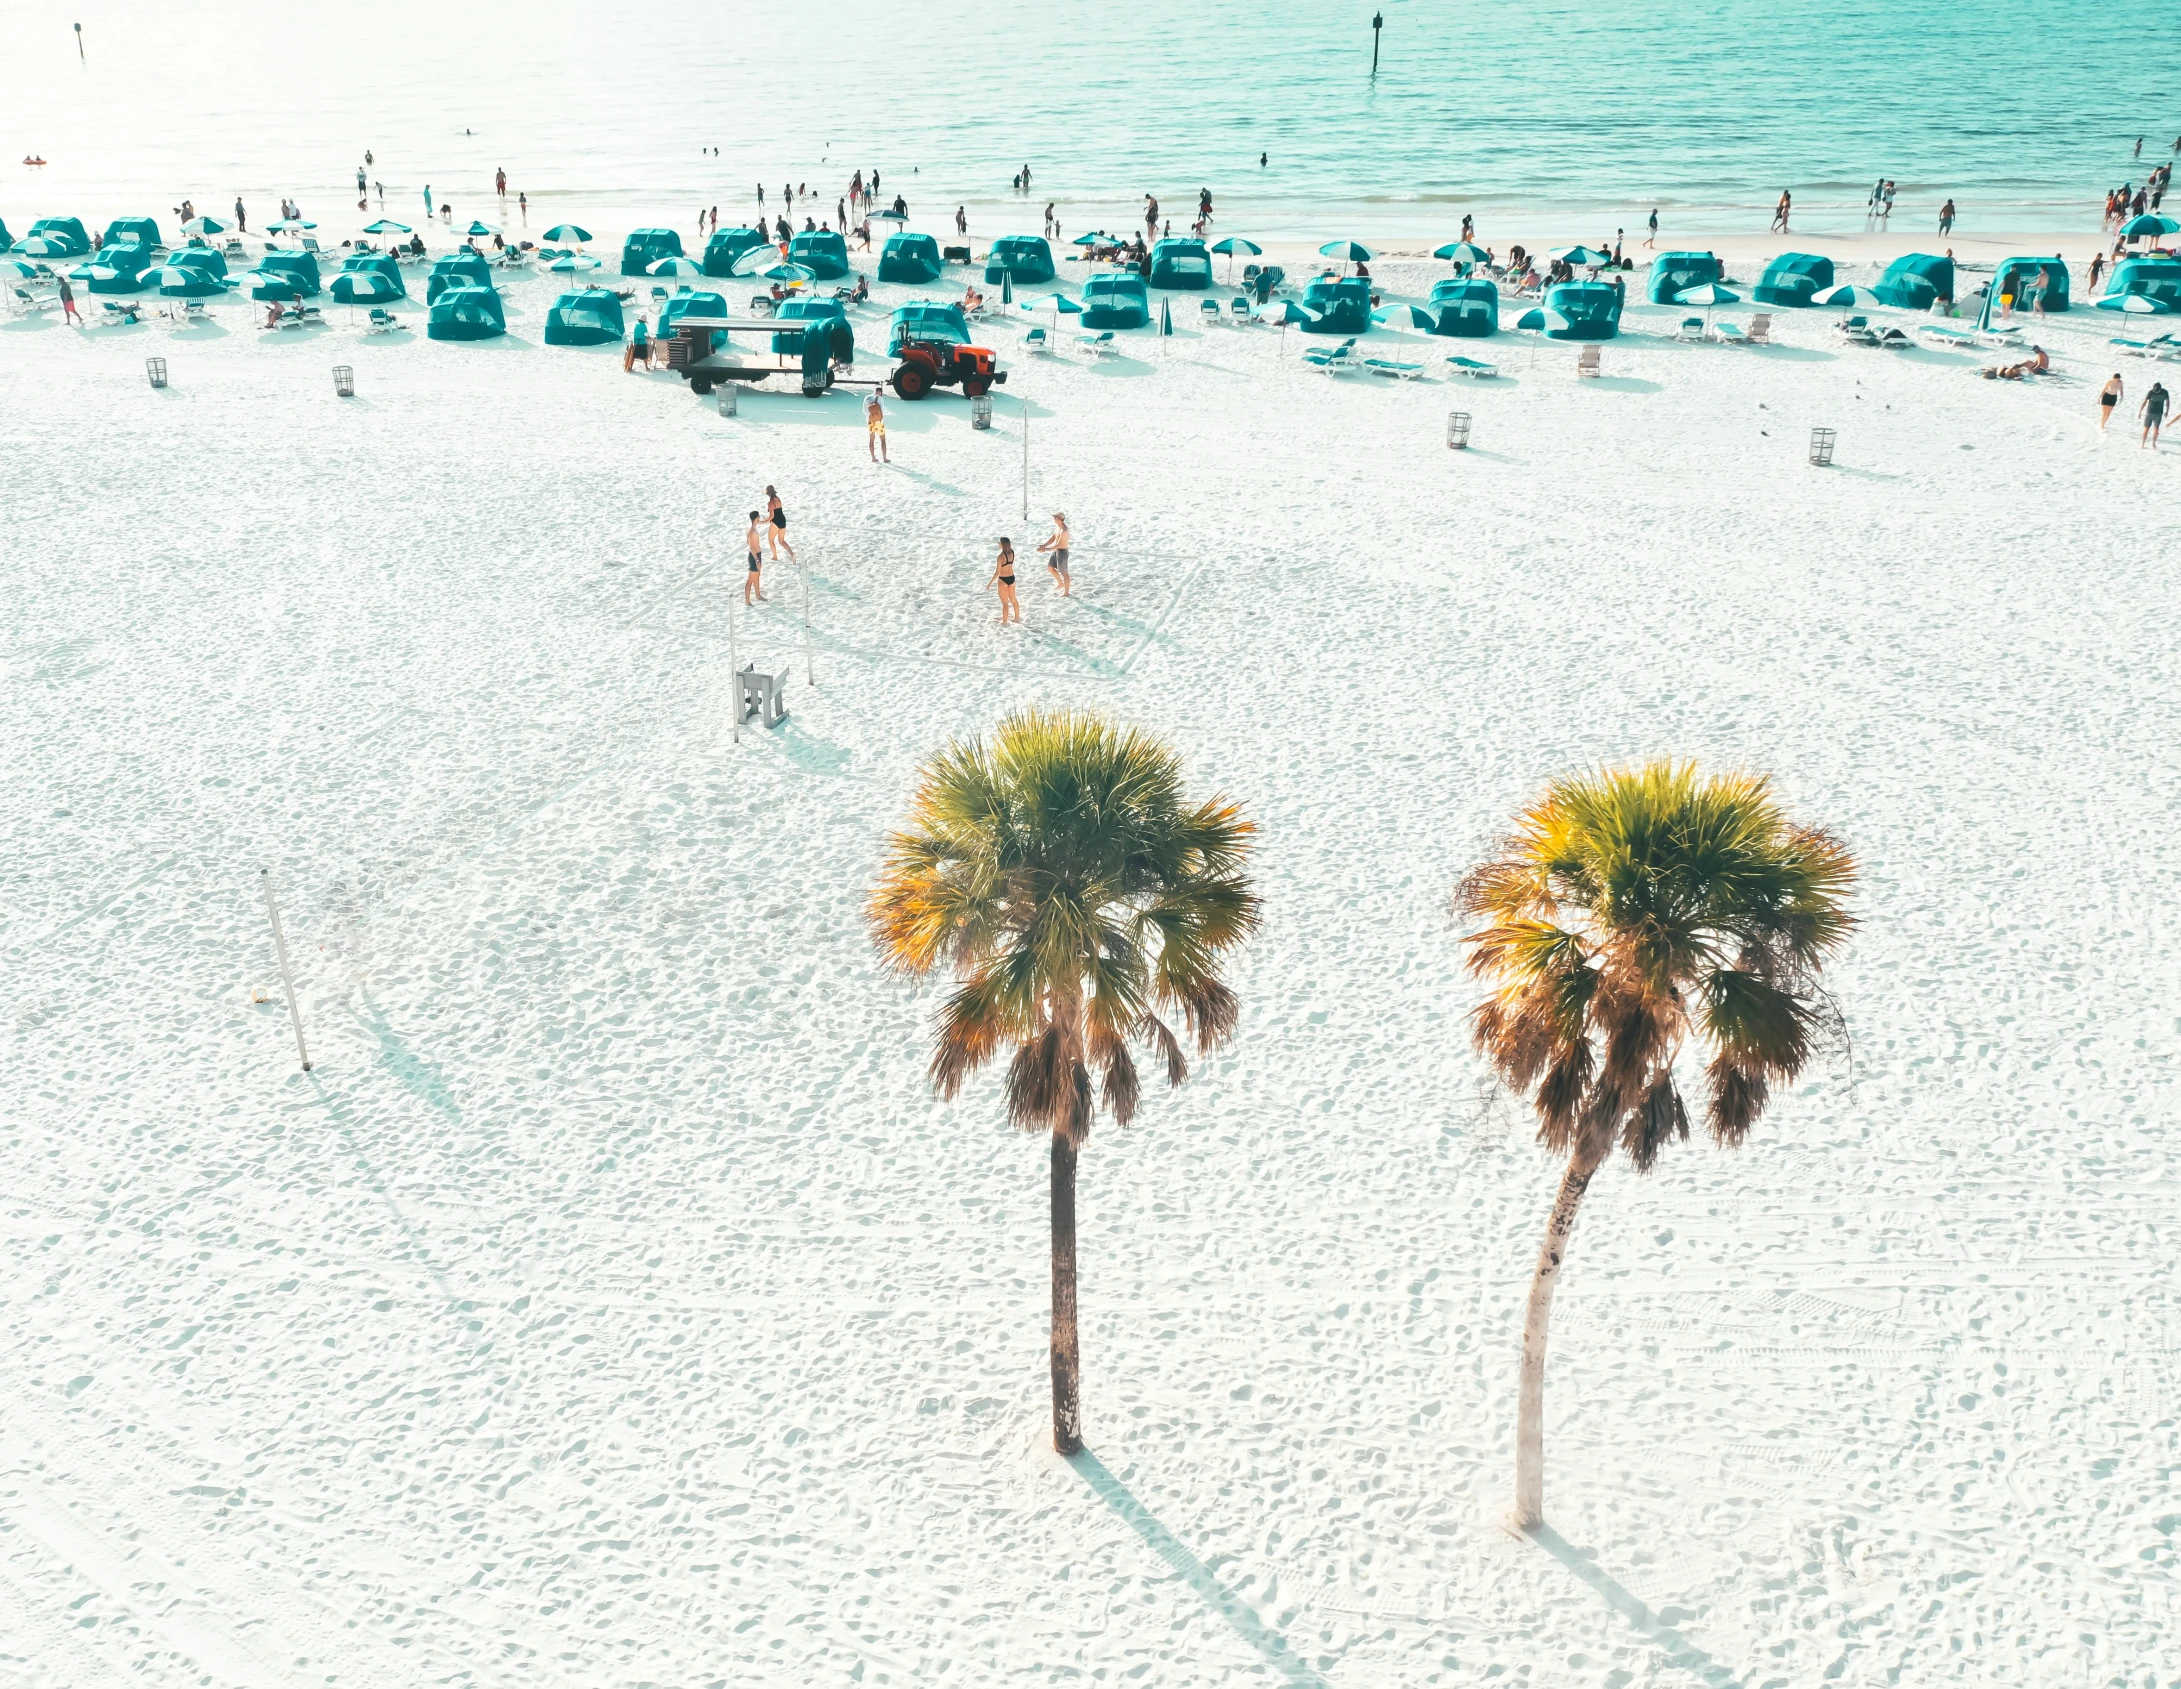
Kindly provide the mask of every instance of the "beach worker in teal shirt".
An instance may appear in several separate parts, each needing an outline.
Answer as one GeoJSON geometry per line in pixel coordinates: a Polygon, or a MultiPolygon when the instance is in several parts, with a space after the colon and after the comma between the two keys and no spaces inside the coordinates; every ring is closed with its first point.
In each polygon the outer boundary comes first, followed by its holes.
{"type": "Polygon", "coordinates": [[[647,320],[640,315],[635,325],[632,337],[624,356],[624,371],[628,372],[640,360],[649,368],[650,356],[650,337],[647,320]]]}

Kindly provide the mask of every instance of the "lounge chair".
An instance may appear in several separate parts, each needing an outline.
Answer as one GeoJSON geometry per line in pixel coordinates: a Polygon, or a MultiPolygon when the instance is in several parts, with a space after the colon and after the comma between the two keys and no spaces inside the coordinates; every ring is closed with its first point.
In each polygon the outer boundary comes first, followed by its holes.
{"type": "Polygon", "coordinates": [[[166,314],[177,325],[186,326],[190,323],[209,320],[210,315],[204,302],[199,300],[176,301],[166,314]]]}
{"type": "Polygon", "coordinates": [[[1047,330],[1041,327],[1032,327],[1025,336],[1025,347],[1032,355],[1049,355],[1049,339],[1047,330]]]}
{"type": "Polygon", "coordinates": [[[1940,344],[1961,347],[1972,346],[1977,343],[1976,338],[1970,331],[1942,323],[1926,323],[1918,326],[1917,332],[1940,344]]]}
{"type": "Polygon", "coordinates": [[[397,318],[390,312],[381,307],[374,307],[370,310],[368,325],[364,332],[374,334],[391,332],[400,326],[397,318]]]}
{"type": "Polygon", "coordinates": [[[140,321],[141,304],[134,300],[124,301],[102,301],[104,320],[110,323],[122,323],[135,324],[140,321]]]}
{"type": "Polygon", "coordinates": [[[1748,338],[1745,332],[1738,324],[1722,321],[1714,325],[1712,333],[1714,339],[1723,344],[1739,345],[1748,343],[1748,338]]]}
{"type": "Polygon", "coordinates": [[[1747,337],[1750,344],[1765,345],[1771,344],[1770,332],[1772,319],[1770,313],[1759,313],[1754,315],[1747,331],[1747,337]]]}
{"type": "Polygon", "coordinates": [[[1699,317],[1687,317],[1680,323],[1677,338],[1685,342],[1701,342],[1705,336],[1705,327],[1703,319],[1699,317]]]}
{"type": "Polygon", "coordinates": [[[1601,352],[1597,344],[1583,346],[1579,354],[1576,369],[1579,378],[1589,377],[1595,378],[1601,375],[1601,352]]]}
{"type": "Polygon", "coordinates": [[[1371,373],[1397,380],[1413,380],[1422,378],[1425,372],[1424,364],[1379,358],[1369,358],[1362,361],[1365,368],[1371,373]]]}
{"type": "Polygon", "coordinates": [[[307,233],[302,236],[301,243],[302,250],[314,254],[319,254],[323,250],[317,240],[307,233]]]}
{"type": "Polygon", "coordinates": [[[1119,357],[1119,350],[1114,344],[1114,330],[1105,330],[1078,336],[1077,344],[1094,358],[1119,357]]]}
{"type": "Polygon", "coordinates": [[[1887,327],[1876,335],[1874,343],[1882,348],[1892,350],[1911,349],[1914,343],[1910,335],[1896,327],[1887,327]]]}
{"type": "Polygon", "coordinates": [[[1478,379],[1496,378],[1499,372],[1496,365],[1488,362],[1450,354],[1445,360],[1460,375],[1478,379]]]}
{"type": "Polygon", "coordinates": [[[59,302],[57,292],[43,291],[20,286],[12,289],[14,307],[19,314],[26,316],[41,311],[55,308],[59,302]]]}
{"type": "Polygon", "coordinates": [[[1865,317],[1857,315],[1845,318],[1836,324],[1836,331],[1845,339],[1855,344],[1874,346],[1878,344],[1878,338],[1865,317]]]}
{"type": "Polygon", "coordinates": [[[1237,296],[1230,301],[1228,308],[1228,315],[1231,322],[1238,325],[1254,322],[1255,319],[1249,308],[1249,302],[1245,297],[1237,296]]]}
{"type": "Polygon", "coordinates": [[[1354,352],[1355,340],[1349,339],[1331,347],[1308,348],[1303,355],[1304,361],[1313,367],[1333,374],[1362,367],[1362,361],[1354,352]]]}
{"type": "Polygon", "coordinates": [[[1209,298],[1200,301],[1200,318],[1216,322],[1222,319],[1222,311],[1217,301],[1209,298]]]}
{"type": "MultiPolygon", "coordinates": [[[[750,308],[754,315],[770,317],[776,314],[778,301],[769,293],[751,295],[750,308]]],[[[655,299],[663,294],[663,290],[654,288],[653,292],[655,299]]]]}

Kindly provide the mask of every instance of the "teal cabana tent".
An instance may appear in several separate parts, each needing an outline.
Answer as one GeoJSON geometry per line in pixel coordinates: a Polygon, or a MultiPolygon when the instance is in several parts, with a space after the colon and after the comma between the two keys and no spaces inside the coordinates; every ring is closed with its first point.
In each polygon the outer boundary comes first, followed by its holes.
{"type": "Polygon", "coordinates": [[[1770,261],[1752,292],[1755,302],[1779,306],[1807,307],[1815,305],[1817,294],[1829,291],[1834,285],[1834,265],[1824,256],[1801,253],[1784,253],[1770,261]]]}
{"type": "Polygon", "coordinates": [[[117,218],[108,224],[102,235],[102,247],[133,243],[149,248],[160,244],[159,230],[155,219],[150,217],[117,218]]]}
{"type": "Polygon", "coordinates": [[[1168,238],[1155,242],[1150,253],[1150,286],[1170,290],[1203,291],[1212,286],[1212,266],[1205,242],[1191,238],[1168,238]]]}
{"type": "Polygon", "coordinates": [[[1082,327],[1093,329],[1126,329],[1147,326],[1150,320],[1147,285],[1143,277],[1132,271],[1098,273],[1088,278],[1082,290],[1082,327]]]}
{"type": "Polygon", "coordinates": [[[680,237],[676,230],[651,228],[635,230],[628,236],[622,252],[620,272],[623,276],[646,276],[650,265],[663,259],[684,255],[680,237]]]}
{"type": "Polygon", "coordinates": [[[406,297],[405,285],[397,262],[388,254],[358,254],[344,260],[341,271],[332,278],[329,291],[336,302],[347,305],[383,303],[406,297]]]}
{"type": "Polygon", "coordinates": [[[1303,308],[1313,315],[1300,326],[1305,333],[1353,336],[1365,333],[1371,326],[1372,301],[1370,280],[1360,277],[1333,278],[1321,277],[1308,283],[1302,301],[1303,308]]]}
{"type": "Polygon", "coordinates": [[[701,263],[703,272],[707,277],[722,278],[732,275],[734,262],[744,253],[769,243],[763,232],[752,228],[744,227],[715,231],[708,240],[701,263]]]}
{"type": "Polygon", "coordinates": [[[201,266],[176,264],[170,260],[166,265],[152,274],[162,297],[186,299],[203,299],[223,296],[229,289],[229,284],[220,276],[201,266]]]}
{"type": "MultiPolygon", "coordinates": [[[[708,291],[700,292],[683,289],[671,297],[661,309],[654,332],[661,341],[670,338],[675,332],[675,324],[684,316],[725,318],[730,314],[723,294],[708,291]]],[[[707,350],[716,349],[725,335],[725,331],[715,331],[710,338],[707,350]]]]}
{"type": "Polygon", "coordinates": [[[80,220],[75,218],[43,218],[34,222],[24,239],[25,243],[33,237],[44,237],[50,242],[57,244],[63,249],[47,254],[54,257],[81,257],[90,251],[90,239],[80,220]]]}
{"type": "Polygon", "coordinates": [[[1543,331],[1549,338],[1577,341],[1602,341],[1616,337],[1624,300],[1623,290],[1604,282],[1559,283],[1547,290],[1543,303],[1546,321],[1543,331]]]}
{"type": "Polygon", "coordinates": [[[125,294],[134,292],[150,283],[150,273],[156,266],[149,247],[131,242],[104,247],[71,273],[72,279],[83,280],[92,294],[125,294]]]}
{"type": "Polygon", "coordinates": [[[1009,279],[1018,287],[1053,281],[1056,277],[1055,263],[1047,240],[1040,236],[1010,235],[995,241],[989,251],[983,278],[990,285],[1009,279]]]}
{"type": "Polygon", "coordinates": [[[545,345],[585,346],[620,343],[625,332],[621,302],[614,290],[600,288],[560,293],[547,313],[543,335],[545,345]]]}
{"type": "Polygon", "coordinates": [[[427,278],[427,304],[436,304],[442,295],[451,289],[468,287],[492,289],[493,285],[489,264],[480,253],[465,247],[436,259],[427,278]]]}
{"type": "Polygon", "coordinates": [[[166,260],[168,266],[178,266],[201,270],[217,278],[225,279],[229,273],[224,255],[216,249],[199,245],[186,245],[173,250],[166,260]]]}
{"type": "Polygon", "coordinates": [[[914,301],[899,307],[892,315],[889,329],[888,356],[897,355],[905,339],[934,340],[957,345],[969,345],[971,338],[962,308],[958,305],[932,301],[914,301]]]}
{"type": "Polygon", "coordinates": [[[928,234],[912,233],[897,233],[888,237],[881,252],[877,273],[879,281],[917,285],[937,280],[944,269],[936,240],[928,234]]]}
{"type": "Polygon", "coordinates": [[[2108,279],[2105,297],[2135,293],[2162,302],[2172,309],[2181,311],[2181,260],[2142,256],[2124,259],[2114,267],[2108,279]]]}
{"type": "Polygon", "coordinates": [[[1952,300],[1954,293],[1954,266],[1950,257],[1910,253],[1891,263],[1872,291],[1881,304],[1906,309],[1925,310],[1941,299],[1952,300]]]}
{"type": "Polygon", "coordinates": [[[259,274],[283,276],[293,287],[298,297],[316,297],[322,290],[321,275],[315,257],[307,252],[268,251],[259,263],[259,274]]]}
{"type": "MultiPolygon", "coordinates": [[[[782,302],[776,311],[776,320],[800,325],[815,321],[836,320],[846,324],[846,311],[841,302],[833,299],[795,298],[782,302]]],[[[783,353],[801,351],[804,341],[804,331],[800,326],[775,332],[772,339],[772,350],[783,353]]]]}
{"type": "Polygon", "coordinates": [[[506,331],[503,303],[497,291],[489,286],[453,286],[442,292],[430,308],[427,329],[428,339],[451,341],[476,341],[504,335],[506,331]]]}
{"type": "Polygon", "coordinates": [[[1495,333],[1499,325],[1499,290],[1491,280],[1479,277],[1444,279],[1433,285],[1426,308],[1411,307],[1412,323],[1435,335],[1458,337],[1487,337],[1495,333]]]}
{"type": "Polygon", "coordinates": [[[1651,303],[1670,304],[1675,302],[1674,296],[1680,292],[1706,283],[1724,281],[1724,267],[1713,253],[1677,251],[1658,254],[1650,269],[1647,296],[1651,303]]]}
{"type": "Polygon", "coordinates": [[[790,241],[789,262],[804,265],[816,280],[839,280],[851,272],[844,238],[838,231],[818,230],[795,234],[790,241]]]}
{"type": "Polygon", "coordinates": [[[16,244],[15,238],[9,230],[4,218],[0,218],[0,250],[9,250],[16,244]]]}
{"type": "Polygon", "coordinates": [[[2048,257],[2010,257],[1997,264],[1990,287],[1995,301],[2011,293],[2017,310],[2031,310],[2040,300],[2047,313],[2067,311],[2070,307],[2069,270],[2064,259],[2055,255],[2048,257]]]}

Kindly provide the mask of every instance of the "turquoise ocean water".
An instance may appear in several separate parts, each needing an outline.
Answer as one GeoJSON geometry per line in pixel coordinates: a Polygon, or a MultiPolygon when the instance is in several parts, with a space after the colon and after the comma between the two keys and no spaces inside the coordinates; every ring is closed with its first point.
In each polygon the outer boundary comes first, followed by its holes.
{"type": "Polygon", "coordinates": [[[592,0],[269,8],[83,0],[80,12],[18,7],[0,25],[0,215],[16,226],[45,213],[228,207],[239,191],[260,218],[286,193],[335,229],[355,223],[354,169],[368,147],[393,215],[419,210],[426,181],[465,214],[486,211],[491,172],[502,165],[544,215],[689,225],[699,205],[746,212],[757,180],[808,182],[829,209],[853,168],[877,166],[929,227],[964,203],[979,234],[1034,226],[1048,198],[1069,230],[1134,223],[1148,190],[1182,223],[1200,186],[1214,189],[1223,230],[1270,235],[1450,236],[1467,210],[1488,236],[1520,212],[1528,232],[1609,233],[1660,205],[1670,234],[1762,229],[1779,189],[1793,188],[1804,227],[1860,227],[1865,194],[1881,174],[1900,184],[1896,225],[1925,227],[1944,196],[1958,200],[1965,229],[2094,230],[2102,191],[2168,157],[2181,130],[2181,35],[2170,0],[2111,0],[2098,6],[1855,0],[1819,7],[1728,0],[1670,9],[1617,3],[1510,6],[1386,0],[1380,69],[1371,76],[1371,5],[1061,3],[1017,8],[928,0],[913,5],[599,4],[592,0]],[[1023,162],[1035,170],[1028,208],[1007,187],[1023,162]]]}

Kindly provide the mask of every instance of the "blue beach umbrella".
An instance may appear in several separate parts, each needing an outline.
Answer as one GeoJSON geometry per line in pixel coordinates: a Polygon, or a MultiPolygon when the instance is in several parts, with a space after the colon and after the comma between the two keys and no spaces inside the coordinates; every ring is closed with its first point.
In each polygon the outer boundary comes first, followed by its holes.
{"type": "Polygon", "coordinates": [[[2181,232],[2181,222],[2161,213],[2147,212],[2130,219],[2121,226],[2120,234],[2130,240],[2181,232]]]}
{"type": "Polygon", "coordinates": [[[215,217],[206,215],[190,219],[181,225],[184,234],[207,235],[229,232],[231,225],[215,217]]]}
{"type": "Polygon", "coordinates": [[[778,246],[769,242],[761,245],[750,247],[734,259],[728,272],[731,277],[748,277],[757,276],[768,267],[781,262],[778,246]]]}
{"type": "Polygon", "coordinates": [[[158,270],[153,277],[162,296],[186,299],[216,297],[227,291],[227,283],[203,269],[192,266],[169,265],[158,270]]]}
{"type": "Polygon", "coordinates": [[[889,208],[876,213],[877,219],[891,221],[898,223],[905,223],[907,219],[907,213],[889,208]]]}
{"type": "Polygon", "coordinates": [[[759,278],[788,285],[805,284],[815,279],[815,272],[799,263],[781,262],[759,272],[759,278]]]}
{"type": "Polygon", "coordinates": [[[1089,247],[1110,239],[1103,231],[1082,234],[1074,239],[1070,244],[1081,247],[1089,247]]]}
{"type": "Polygon", "coordinates": [[[1210,249],[1211,253],[1228,255],[1230,259],[1228,275],[1231,282],[1233,272],[1233,257],[1238,254],[1255,256],[1262,254],[1263,249],[1253,241],[1240,237],[1227,237],[1214,244],[1210,249]]]}
{"type": "Polygon", "coordinates": [[[10,257],[0,261],[0,273],[24,280],[34,279],[44,273],[40,267],[20,258],[10,257]]]}
{"type": "Polygon", "coordinates": [[[1867,306],[1880,303],[1870,288],[1844,285],[1815,297],[1815,303],[1827,306],[1851,307],[1860,305],[1867,306]]]}
{"type": "Polygon", "coordinates": [[[1701,284],[1677,291],[1672,297],[1675,303],[1710,307],[1720,305],[1740,302],[1742,296],[1713,282],[1706,282],[1701,284]]]}
{"type": "Polygon", "coordinates": [[[464,232],[470,238],[488,237],[496,232],[494,228],[479,220],[474,219],[464,232]]]}
{"type": "Polygon", "coordinates": [[[2094,308],[2134,314],[2169,314],[2177,308],[2167,301],[2138,293],[2108,295],[2094,302],[2094,308]]]}
{"type": "Polygon", "coordinates": [[[565,254],[555,259],[547,267],[554,272],[573,273],[594,270],[600,267],[603,261],[594,256],[579,254],[565,254]]]}
{"type": "Polygon", "coordinates": [[[1461,240],[1436,248],[1432,255],[1435,259],[1448,260],[1460,264],[1475,264],[1489,261],[1490,255],[1485,249],[1471,241],[1461,240]]]}
{"type": "Polygon", "coordinates": [[[646,267],[647,273],[655,276],[682,277],[698,276],[704,274],[702,264],[683,256],[671,256],[652,263],[646,267]]]}
{"type": "Polygon", "coordinates": [[[1582,245],[1549,250],[1548,256],[1553,260],[1566,263],[1572,267],[1601,267],[1611,262],[1611,253],[1582,245]]]}
{"type": "Polygon", "coordinates": [[[1336,240],[1325,244],[1318,249],[1321,255],[1339,258],[1343,263],[1366,262],[1371,261],[1374,255],[1368,248],[1352,240],[1336,240]]]}
{"type": "Polygon", "coordinates": [[[68,241],[42,235],[28,236],[17,243],[15,251],[35,256],[67,257],[68,241]]]}
{"type": "Polygon", "coordinates": [[[410,226],[390,219],[382,218],[365,226],[363,232],[373,234],[382,234],[392,232],[408,233],[413,232],[410,226]]]}
{"type": "Polygon", "coordinates": [[[580,245],[586,243],[593,238],[591,232],[581,226],[570,223],[563,223],[548,229],[541,238],[550,241],[572,241],[580,245]]]}
{"type": "Polygon", "coordinates": [[[252,297],[264,302],[294,302],[300,295],[291,278],[280,272],[252,272],[247,279],[253,284],[252,297]]]}
{"type": "Polygon", "coordinates": [[[1047,295],[1018,303],[1018,308],[1027,314],[1045,311],[1052,312],[1054,329],[1057,333],[1059,314],[1080,314],[1083,308],[1079,302],[1062,292],[1057,291],[1047,295]]]}

